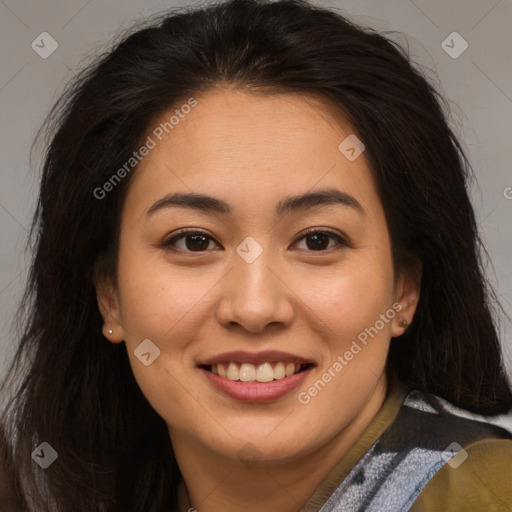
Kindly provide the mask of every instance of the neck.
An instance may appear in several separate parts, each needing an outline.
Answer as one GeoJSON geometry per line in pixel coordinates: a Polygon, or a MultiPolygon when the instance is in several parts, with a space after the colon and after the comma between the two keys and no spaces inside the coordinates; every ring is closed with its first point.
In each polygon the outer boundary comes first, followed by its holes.
{"type": "Polygon", "coordinates": [[[337,434],[320,448],[292,461],[270,463],[261,460],[245,467],[240,461],[222,457],[216,453],[208,452],[208,448],[200,445],[194,439],[181,439],[173,433],[172,438],[176,456],[183,479],[179,491],[179,512],[223,512],[227,509],[249,512],[259,512],[263,510],[270,512],[295,512],[302,508],[331,470],[353,446],[381,408],[386,394],[386,385],[377,390],[358,416],[345,428],[337,434]]]}

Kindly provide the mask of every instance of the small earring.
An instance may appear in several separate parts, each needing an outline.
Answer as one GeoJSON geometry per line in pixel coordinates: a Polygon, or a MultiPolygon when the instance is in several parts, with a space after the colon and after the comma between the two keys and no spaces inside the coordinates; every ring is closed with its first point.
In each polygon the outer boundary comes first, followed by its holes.
{"type": "Polygon", "coordinates": [[[113,329],[111,328],[108,329],[108,334],[111,334],[109,335],[113,334],[113,329]]]}
{"type": "Polygon", "coordinates": [[[407,320],[403,320],[400,324],[400,326],[404,328],[404,329],[408,329],[407,328],[409,324],[408,324],[407,320]]]}

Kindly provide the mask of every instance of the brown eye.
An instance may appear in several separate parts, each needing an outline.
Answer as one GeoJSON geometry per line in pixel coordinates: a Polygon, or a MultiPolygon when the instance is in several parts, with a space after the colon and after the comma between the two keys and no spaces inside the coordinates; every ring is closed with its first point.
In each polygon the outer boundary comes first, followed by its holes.
{"type": "MultiPolygon", "coordinates": [[[[297,240],[299,241],[305,239],[306,241],[306,250],[317,252],[321,252],[333,248],[333,246],[329,246],[330,239],[334,239],[338,245],[346,246],[347,244],[345,240],[341,236],[336,233],[329,231],[319,230],[314,228],[309,230],[297,240]]],[[[337,245],[335,243],[334,247],[337,245]]]]}
{"type": "Polygon", "coordinates": [[[210,242],[214,239],[200,231],[188,231],[180,231],[179,235],[173,237],[162,243],[162,247],[185,252],[203,252],[207,250],[210,242]],[[181,247],[176,245],[177,243],[183,241],[184,242],[181,247]]]}

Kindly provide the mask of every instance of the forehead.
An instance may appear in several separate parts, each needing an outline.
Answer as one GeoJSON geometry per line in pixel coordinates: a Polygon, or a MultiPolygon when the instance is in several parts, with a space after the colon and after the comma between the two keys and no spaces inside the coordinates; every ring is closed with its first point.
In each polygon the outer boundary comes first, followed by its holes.
{"type": "MultiPolygon", "coordinates": [[[[318,158],[318,151],[320,147],[337,149],[340,137],[344,138],[353,132],[349,124],[339,115],[333,115],[333,105],[317,97],[285,93],[276,94],[247,92],[230,89],[217,89],[197,98],[197,104],[192,111],[182,117],[179,122],[169,133],[165,133],[160,147],[173,151],[178,146],[194,151],[185,156],[192,158],[216,158],[224,166],[235,165],[231,158],[237,156],[236,166],[244,162],[271,166],[276,159],[282,160],[286,158],[292,162],[306,155],[318,158]]],[[[165,113],[152,124],[161,126],[170,119],[169,111],[165,113]]],[[[180,110],[179,106],[173,111],[180,110]]]]}
{"type": "Polygon", "coordinates": [[[376,193],[364,153],[354,160],[349,160],[339,147],[347,138],[357,136],[338,108],[318,97],[286,93],[254,93],[224,88],[194,98],[197,103],[192,109],[175,106],[155,120],[146,134],[154,140],[154,147],[140,163],[132,180],[127,200],[154,201],[174,190],[186,192],[207,192],[220,197],[237,195],[245,199],[268,198],[284,193],[299,194],[315,188],[337,187],[350,194],[357,195],[364,202],[374,202],[376,193]],[[173,123],[168,122],[174,114],[173,123]]]}

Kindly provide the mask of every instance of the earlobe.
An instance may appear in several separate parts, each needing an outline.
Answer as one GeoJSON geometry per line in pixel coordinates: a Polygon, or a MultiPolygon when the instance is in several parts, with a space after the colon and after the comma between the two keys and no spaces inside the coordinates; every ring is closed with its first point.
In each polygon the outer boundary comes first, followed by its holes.
{"type": "Polygon", "coordinates": [[[414,270],[401,276],[398,280],[396,290],[396,301],[400,304],[401,308],[395,316],[392,322],[392,328],[391,337],[397,337],[402,336],[412,323],[413,319],[419,299],[421,283],[421,267],[419,263],[414,266],[414,270]]]}
{"type": "Polygon", "coordinates": [[[124,341],[124,331],[120,319],[119,303],[115,288],[104,280],[100,282],[96,283],[96,294],[99,311],[103,319],[103,324],[102,331],[104,336],[113,343],[120,343],[124,341]]]}

